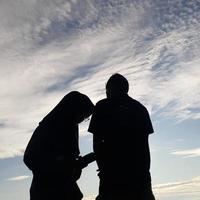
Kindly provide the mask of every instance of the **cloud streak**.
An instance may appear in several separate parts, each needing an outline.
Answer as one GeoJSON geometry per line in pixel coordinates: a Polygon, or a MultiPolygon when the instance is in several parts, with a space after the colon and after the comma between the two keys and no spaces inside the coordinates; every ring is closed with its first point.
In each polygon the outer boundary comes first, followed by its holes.
{"type": "Polygon", "coordinates": [[[200,177],[196,177],[192,179],[187,181],[177,182],[168,183],[155,185],[153,188],[155,194],[158,198],[162,198],[179,197],[186,197],[186,199],[198,199],[200,191],[200,177]]]}
{"type": "Polygon", "coordinates": [[[181,156],[185,158],[189,158],[200,157],[200,148],[194,148],[196,149],[191,149],[185,150],[175,151],[170,154],[175,155],[181,156]]]}
{"type": "Polygon", "coordinates": [[[30,176],[16,176],[18,177],[14,177],[6,179],[6,181],[20,181],[30,178],[30,176]]]}
{"type": "MultiPolygon", "coordinates": [[[[194,179],[184,181],[176,182],[172,182],[154,185],[153,187],[153,191],[155,195],[156,199],[174,199],[179,198],[188,200],[191,199],[197,200],[199,199],[200,189],[200,177],[199,177],[192,178],[194,179]]],[[[95,199],[95,195],[90,196],[86,197],[85,196],[84,200],[93,200],[95,199]]]]}

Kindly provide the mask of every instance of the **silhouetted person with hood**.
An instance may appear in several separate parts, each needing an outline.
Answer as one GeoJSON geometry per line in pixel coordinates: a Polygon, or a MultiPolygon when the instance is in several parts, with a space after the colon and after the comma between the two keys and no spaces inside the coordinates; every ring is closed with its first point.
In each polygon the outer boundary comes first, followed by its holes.
{"type": "Polygon", "coordinates": [[[80,200],[83,196],[76,182],[79,178],[81,174],[81,169],[84,166],[80,166],[79,157],[78,132],[78,124],[93,113],[94,106],[90,99],[85,95],[76,91],[72,91],[66,95],[48,115],[40,122],[38,127],[35,130],[28,144],[24,154],[24,162],[33,173],[33,177],[30,192],[30,200],[80,200]]]}
{"type": "Polygon", "coordinates": [[[147,109],[139,102],[131,98],[128,94],[129,84],[126,78],[119,74],[114,74],[107,80],[106,89],[107,98],[100,101],[96,104],[94,112],[91,119],[88,131],[93,133],[93,139],[94,151],[96,155],[97,164],[99,168],[99,176],[100,180],[99,187],[99,194],[95,200],[127,200],[131,199],[138,200],[155,200],[151,187],[150,162],[150,155],[148,139],[149,135],[154,132],[150,118],[147,109]]]}

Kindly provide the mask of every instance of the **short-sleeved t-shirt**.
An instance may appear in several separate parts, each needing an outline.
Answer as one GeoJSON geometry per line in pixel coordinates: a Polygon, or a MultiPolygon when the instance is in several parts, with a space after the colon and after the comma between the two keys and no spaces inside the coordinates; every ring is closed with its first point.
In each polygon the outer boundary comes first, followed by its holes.
{"type": "Polygon", "coordinates": [[[101,156],[103,160],[103,166],[99,166],[100,170],[104,173],[108,173],[111,179],[118,177],[118,179],[132,176],[134,178],[144,176],[149,173],[150,165],[150,156],[148,142],[148,135],[154,132],[150,118],[147,109],[140,103],[128,96],[122,98],[116,99],[104,99],[100,101],[96,104],[94,113],[92,116],[88,131],[92,133],[103,141],[103,152],[101,156]]]}

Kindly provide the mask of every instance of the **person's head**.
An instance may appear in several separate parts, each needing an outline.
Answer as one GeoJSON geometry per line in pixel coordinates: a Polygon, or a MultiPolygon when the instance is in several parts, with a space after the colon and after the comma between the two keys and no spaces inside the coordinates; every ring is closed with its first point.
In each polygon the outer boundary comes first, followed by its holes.
{"type": "Polygon", "coordinates": [[[91,100],[90,100],[88,96],[77,91],[73,91],[67,94],[67,98],[69,103],[70,108],[69,108],[73,114],[73,118],[74,117],[76,122],[79,123],[83,121],[83,120],[87,118],[92,114],[94,109],[94,105],[91,100]]]}
{"type": "Polygon", "coordinates": [[[54,123],[54,119],[55,121],[64,120],[68,120],[71,124],[71,122],[77,124],[81,122],[92,114],[94,109],[94,105],[88,96],[77,91],[72,91],[65,95],[62,99],[54,108],[54,109],[43,118],[42,122],[47,124],[54,123]]]}
{"type": "Polygon", "coordinates": [[[128,81],[125,77],[120,74],[116,73],[117,74],[113,74],[109,79],[106,84],[106,94],[108,98],[112,98],[119,97],[123,96],[127,94],[129,90],[129,85],[128,81]]]}

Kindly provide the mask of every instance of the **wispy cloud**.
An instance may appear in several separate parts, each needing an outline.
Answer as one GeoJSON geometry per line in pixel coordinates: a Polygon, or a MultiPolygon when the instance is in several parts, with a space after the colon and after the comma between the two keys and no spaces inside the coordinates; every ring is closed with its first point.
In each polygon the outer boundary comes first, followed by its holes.
{"type": "Polygon", "coordinates": [[[175,151],[171,152],[171,154],[181,156],[185,158],[198,157],[200,157],[200,148],[194,148],[196,149],[191,149],[183,150],[175,151]]]}
{"type": "Polygon", "coordinates": [[[186,199],[198,199],[200,192],[200,177],[196,177],[194,178],[186,181],[178,182],[167,183],[155,185],[153,188],[153,190],[155,194],[158,199],[161,198],[168,197],[166,198],[175,197],[186,197],[186,199]]]}
{"type": "Polygon", "coordinates": [[[186,119],[199,119],[200,97],[199,89],[200,85],[199,55],[200,45],[199,33],[200,29],[200,14],[198,1],[192,1],[180,4],[179,1],[150,1],[144,0],[139,2],[134,0],[122,1],[111,0],[107,1],[68,0],[61,0],[27,1],[23,0],[9,1],[3,0],[0,4],[0,15],[1,19],[0,26],[0,70],[1,76],[0,83],[1,113],[0,117],[1,129],[0,139],[1,143],[0,158],[8,157],[22,154],[24,148],[33,130],[37,124],[58,102],[69,90],[79,90],[89,95],[94,102],[105,96],[104,91],[105,82],[112,73],[119,72],[127,77],[131,85],[130,94],[145,103],[151,112],[155,114],[162,109],[164,117],[173,117],[181,120],[186,119]]]}
{"type": "Polygon", "coordinates": [[[30,178],[30,176],[16,176],[18,177],[14,177],[6,179],[6,181],[20,181],[30,178]]]}
{"type": "MultiPolygon", "coordinates": [[[[190,199],[198,200],[199,199],[200,189],[200,177],[199,177],[192,178],[194,179],[184,181],[176,182],[172,182],[160,184],[153,186],[153,191],[155,195],[156,199],[172,199],[181,198],[189,200],[190,199]]],[[[95,199],[95,195],[90,195],[92,196],[86,197],[85,196],[84,200],[93,200],[95,199]]]]}

